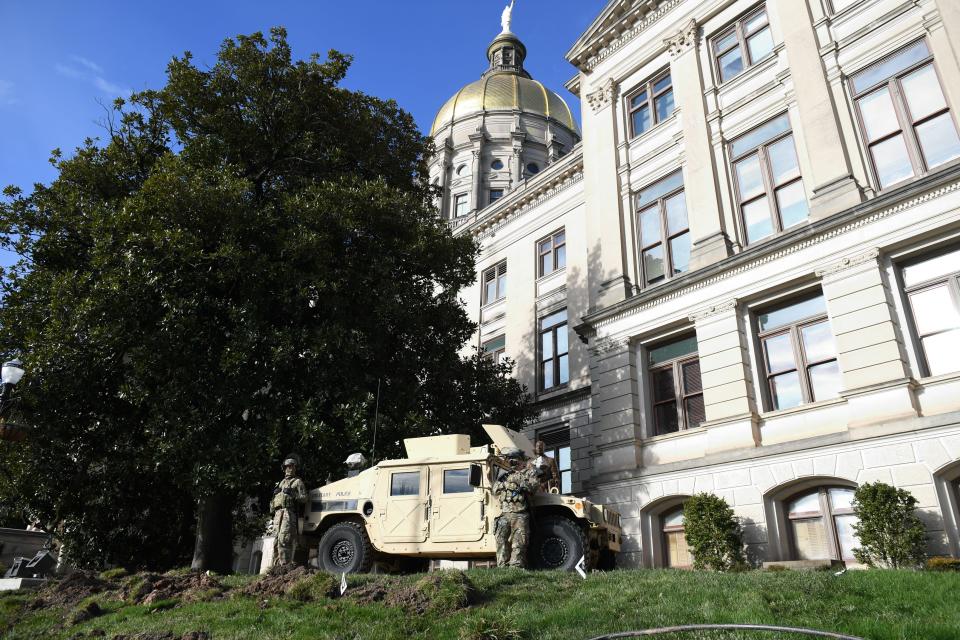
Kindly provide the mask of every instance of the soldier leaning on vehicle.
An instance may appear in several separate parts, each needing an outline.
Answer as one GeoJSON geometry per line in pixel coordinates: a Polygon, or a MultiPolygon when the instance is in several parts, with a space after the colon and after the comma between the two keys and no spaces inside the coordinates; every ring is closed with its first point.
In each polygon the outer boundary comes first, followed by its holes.
{"type": "Polygon", "coordinates": [[[525,464],[525,455],[520,449],[508,448],[501,452],[511,466],[511,470],[502,473],[493,487],[493,492],[500,502],[501,514],[496,520],[494,531],[497,545],[497,566],[527,567],[526,556],[530,533],[530,507],[531,497],[540,487],[539,472],[537,468],[529,467],[525,464]]]}
{"type": "Polygon", "coordinates": [[[286,476],[275,486],[270,506],[273,517],[275,539],[274,546],[273,566],[288,564],[293,561],[295,544],[298,534],[298,524],[299,518],[307,501],[308,494],[304,483],[297,475],[297,468],[299,464],[299,459],[295,454],[291,454],[283,461],[283,469],[286,476]]]}

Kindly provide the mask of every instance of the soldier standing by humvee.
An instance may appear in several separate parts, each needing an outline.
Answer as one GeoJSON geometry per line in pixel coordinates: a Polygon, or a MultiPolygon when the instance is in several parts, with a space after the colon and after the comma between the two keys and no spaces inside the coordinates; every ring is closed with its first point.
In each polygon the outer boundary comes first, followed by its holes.
{"type": "Polygon", "coordinates": [[[537,469],[524,466],[525,456],[521,450],[514,448],[503,450],[503,455],[511,465],[512,470],[501,475],[492,488],[499,501],[501,508],[501,515],[496,519],[495,530],[495,537],[497,545],[497,566],[526,567],[526,555],[530,532],[530,499],[540,486],[537,469]]]}
{"type": "Polygon", "coordinates": [[[304,483],[296,474],[300,459],[292,453],[283,461],[283,468],[285,476],[275,487],[270,505],[273,516],[274,531],[275,535],[273,565],[277,566],[292,563],[295,543],[298,534],[298,521],[301,513],[307,501],[308,494],[304,483]]]}

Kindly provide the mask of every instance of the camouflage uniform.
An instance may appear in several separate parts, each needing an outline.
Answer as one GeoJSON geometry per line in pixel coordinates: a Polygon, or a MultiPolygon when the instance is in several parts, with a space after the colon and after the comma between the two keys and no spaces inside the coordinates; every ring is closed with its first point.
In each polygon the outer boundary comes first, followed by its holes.
{"type": "Polygon", "coordinates": [[[294,548],[298,533],[298,520],[307,501],[308,494],[304,483],[295,473],[288,475],[276,485],[270,507],[273,512],[273,522],[275,538],[273,562],[274,566],[287,564],[293,561],[294,548]]]}
{"type": "Polygon", "coordinates": [[[513,470],[500,478],[493,486],[493,491],[500,503],[501,514],[496,520],[494,533],[497,544],[497,566],[526,567],[526,555],[530,532],[530,496],[537,491],[540,485],[536,470],[530,468],[513,470]]]}

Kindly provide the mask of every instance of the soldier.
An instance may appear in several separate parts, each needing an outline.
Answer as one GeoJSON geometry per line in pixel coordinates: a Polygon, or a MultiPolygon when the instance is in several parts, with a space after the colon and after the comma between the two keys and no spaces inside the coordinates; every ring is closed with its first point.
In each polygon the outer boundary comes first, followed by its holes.
{"type": "Polygon", "coordinates": [[[525,567],[528,541],[530,533],[530,519],[529,510],[531,497],[540,486],[537,469],[524,466],[525,456],[521,450],[514,448],[507,448],[502,453],[512,467],[511,471],[503,473],[492,488],[499,501],[501,508],[501,514],[495,521],[495,536],[497,544],[497,565],[501,567],[506,566],[525,567]]]}
{"type": "Polygon", "coordinates": [[[557,463],[553,457],[545,455],[545,443],[541,440],[537,440],[534,446],[534,453],[537,455],[533,462],[536,467],[543,469],[543,473],[541,477],[540,490],[546,493],[550,492],[554,489],[560,492],[560,478],[557,463]]]}
{"type": "Polygon", "coordinates": [[[298,520],[307,501],[308,494],[304,483],[297,475],[297,468],[299,464],[299,458],[294,454],[289,454],[282,464],[285,476],[275,487],[270,505],[273,516],[274,532],[275,536],[273,565],[278,566],[293,562],[294,545],[298,534],[298,520]]]}

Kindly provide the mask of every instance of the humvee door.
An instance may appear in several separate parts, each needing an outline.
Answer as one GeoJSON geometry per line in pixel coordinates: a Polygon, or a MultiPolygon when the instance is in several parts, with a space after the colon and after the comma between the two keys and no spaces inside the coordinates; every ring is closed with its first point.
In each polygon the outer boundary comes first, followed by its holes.
{"type": "Polygon", "coordinates": [[[436,542],[470,542],[480,540],[486,531],[486,505],[487,491],[481,488],[475,488],[469,484],[470,463],[447,463],[433,466],[430,471],[433,475],[431,499],[432,519],[430,530],[430,540],[436,542]]]}
{"type": "Polygon", "coordinates": [[[380,505],[379,520],[383,542],[423,542],[427,539],[428,523],[427,509],[429,490],[429,476],[428,469],[421,466],[407,468],[388,468],[381,471],[386,477],[377,483],[377,491],[376,503],[380,505]]]}
{"type": "Polygon", "coordinates": [[[504,427],[500,425],[483,424],[483,428],[498,449],[502,450],[509,447],[516,447],[522,450],[528,457],[533,458],[534,456],[533,446],[529,439],[524,434],[504,427]]]}

